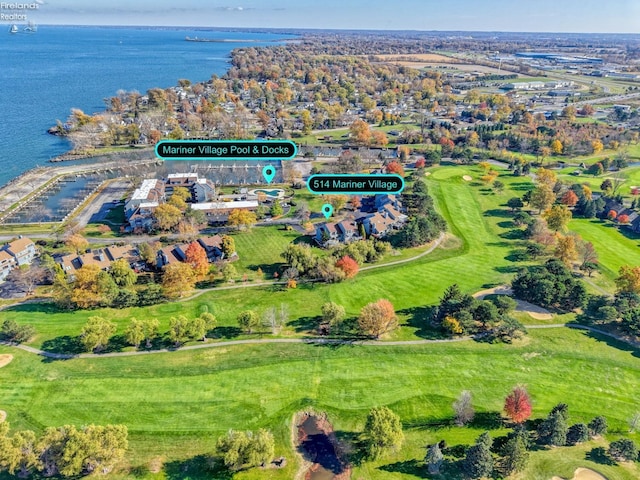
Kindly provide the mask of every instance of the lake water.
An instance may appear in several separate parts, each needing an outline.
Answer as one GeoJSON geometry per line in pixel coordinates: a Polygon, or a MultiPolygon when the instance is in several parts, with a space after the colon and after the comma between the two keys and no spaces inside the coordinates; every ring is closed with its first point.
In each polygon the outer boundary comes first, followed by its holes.
{"type": "Polygon", "coordinates": [[[177,84],[178,79],[187,78],[194,82],[208,80],[213,74],[222,75],[228,69],[230,50],[245,46],[263,46],[291,36],[261,33],[208,31],[200,29],[168,29],[46,26],[39,26],[37,33],[11,35],[0,31],[0,112],[3,116],[0,131],[0,186],[32,167],[48,164],[48,160],[68,150],[67,141],[45,133],[59,119],[64,121],[69,115],[71,108],[79,108],[90,114],[105,109],[104,99],[115,95],[119,89],[136,90],[142,93],[153,87],[169,87],[177,84]],[[245,42],[219,43],[191,42],[184,41],[186,36],[199,38],[249,40],[245,42]]]}

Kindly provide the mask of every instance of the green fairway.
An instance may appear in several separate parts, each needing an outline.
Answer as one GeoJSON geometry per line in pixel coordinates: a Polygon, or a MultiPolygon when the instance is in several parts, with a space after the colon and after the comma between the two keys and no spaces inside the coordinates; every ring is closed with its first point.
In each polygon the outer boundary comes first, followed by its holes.
{"type": "Polygon", "coordinates": [[[625,227],[620,227],[607,220],[601,220],[573,219],[569,225],[569,229],[580,234],[583,239],[592,242],[599,257],[600,270],[602,274],[600,279],[603,287],[612,289],[616,287],[612,282],[618,275],[619,268],[623,265],[635,266],[640,264],[640,235],[635,234],[625,227]]]}
{"type": "MultiPolygon", "coordinates": [[[[125,422],[131,433],[130,465],[143,473],[150,459],[158,455],[172,461],[184,461],[197,455],[210,452],[216,437],[230,428],[256,429],[264,426],[273,430],[277,439],[277,453],[288,457],[288,468],[273,472],[271,479],[291,479],[296,466],[289,438],[290,421],[294,412],[310,407],[327,412],[342,439],[361,431],[367,411],[374,405],[387,405],[401,416],[407,435],[407,446],[397,455],[357,468],[353,478],[407,479],[416,477],[389,472],[389,465],[424,457],[424,444],[445,438],[450,445],[469,444],[484,429],[500,426],[491,422],[492,412],[501,412],[504,397],[515,384],[526,383],[534,401],[534,417],[544,417],[553,405],[564,400],[570,405],[571,422],[588,421],[595,415],[606,414],[612,431],[626,431],[626,420],[636,411],[640,396],[638,388],[638,351],[619,347],[580,331],[556,329],[532,331],[529,338],[519,345],[493,345],[472,342],[395,347],[330,347],[295,345],[241,346],[130,357],[44,362],[37,356],[1,346],[0,353],[14,353],[14,361],[0,370],[0,408],[6,410],[14,428],[40,430],[49,425],[125,422]],[[472,390],[479,420],[469,428],[457,428],[450,425],[452,402],[462,389],[472,390]]],[[[540,453],[541,471],[550,478],[552,465],[540,453]]],[[[259,470],[236,475],[240,479],[264,478],[259,470]]]]}
{"type": "MultiPolygon", "coordinates": [[[[76,337],[89,316],[102,315],[119,324],[119,333],[123,332],[130,318],[159,318],[162,331],[166,331],[171,315],[196,315],[205,310],[215,314],[220,326],[235,326],[238,313],[243,310],[254,309],[261,313],[271,306],[288,305],[292,323],[282,334],[289,335],[304,333],[306,324],[320,313],[320,305],[329,300],[344,305],[349,316],[356,316],[364,304],[387,297],[394,305],[404,326],[393,335],[396,339],[416,339],[426,320],[425,306],[435,303],[447,286],[457,282],[462,289],[471,293],[491,285],[508,282],[515,270],[521,266],[508,259],[517,241],[511,240],[513,226],[509,214],[502,205],[510,197],[523,192],[531,182],[528,178],[506,175],[499,177],[507,185],[502,193],[496,194],[481,185],[462,180],[462,175],[469,174],[476,178],[481,175],[478,168],[445,166],[433,169],[427,181],[438,208],[449,223],[450,232],[459,238],[445,242],[445,247],[409,263],[364,271],[352,280],[336,284],[301,285],[294,292],[275,287],[261,287],[207,292],[192,300],[144,308],[67,312],[47,311],[47,315],[42,315],[43,306],[21,306],[0,313],[0,317],[33,324],[39,333],[33,345],[47,344],[54,352],[64,346],[64,336],[76,337]]],[[[286,232],[272,228],[255,228],[251,231],[234,235],[241,259],[238,263],[239,269],[255,270],[260,265],[280,261],[280,253],[286,244],[299,236],[294,232],[286,232]],[[262,240],[269,243],[270,248],[256,248],[262,240]]]]}

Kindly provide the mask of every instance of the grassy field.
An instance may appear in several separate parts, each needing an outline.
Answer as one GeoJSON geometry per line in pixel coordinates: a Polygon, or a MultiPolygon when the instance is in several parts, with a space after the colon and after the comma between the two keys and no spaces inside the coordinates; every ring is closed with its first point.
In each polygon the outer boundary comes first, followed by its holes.
{"type": "MultiPolygon", "coordinates": [[[[146,466],[156,455],[168,460],[167,468],[180,470],[197,455],[211,452],[216,437],[230,428],[256,429],[264,426],[273,430],[278,442],[277,452],[289,458],[287,469],[272,472],[268,478],[291,479],[296,466],[289,439],[292,414],[307,407],[327,411],[341,439],[353,438],[362,429],[367,411],[374,405],[388,405],[402,417],[408,443],[400,453],[357,468],[352,478],[391,479],[425,478],[421,465],[425,444],[445,438],[450,445],[468,444],[487,427],[495,436],[505,432],[498,419],[504,397],[515,384],[526,383],[534,401],[534,417],[544,417],[553,405],[564,400],[570,405],[571,422],[588,421],[595,415],[606,414],[614,437],[626,430],[626,421],[636,410],[640,398],[637,373],[639,352],[573,330],[533,330],[527,340],[519,345],[490,345],[471,342],[408,347],[346,347],[334,348],[299,345],[243,346],[135,357],[43,362],[33,355],[0,346],[0,353],[14,353],[14,361],[0,371],[0,408],[5,409],[14,428],[41,429],[49,425],[121,422],[129,426],[131,437],[130,465],[140,476],[152,478],[146,466]],[[468,428],[451,426],[451,403],[463,388],[472,390],[478,419],[468,428]],[[402,474],[402,465],[414,467],[414,473],[402,474]]],[[[536,451],[527,478],[548,478],[554,474],[569,475],[568,469],[585,464],[582,448],[555,450],[551,457],[536,451]]],[[[610,479],[637,478],[638,470],[625,476],[624,469],[609,467],[610,479]]],[[[267,478],[258,470],[237,474],[237,479],[267,478]]],[[[210,478],[192,469],[186,478],[210,478]]]]}
{"type": "MultiPolygon", "coordinates": [[[[230,428],[253,429],[267,426],[277,437],[277,455],[285,455],[289,461],[285,470],[240,472],[234,479],[293,479],[297,466],[290,442],[291,418],[296,411],[310,407],[327,412],[341,439],[354,439],[363,426],[367,411],[374,405],[389,405],[403,420],[408,443],[399,454],[356,467],[353,479],[398,480],[428,477],[423,464],[424,445],[445,438],[450,445],[469,444],[487,427],[495,437],[505,432],[497,418],[505,395],[517,383],[526,383],[534,399],[534,417],[544,417],[552,406],[562,400],[570,405],[571,422],[588,421],[595,415],[606,414],[612,429],[610,440],[627,431],[626,421],[637,410],[640,396],[638,372],[640,351],[582,332],[564,329],[531,330],[529,336],[515,345],[492,345],[473,342],[394,347],[328,347],[290,344],[223,347],[131,357],[42,361],[38,356],[0,346],[0,353],[14,353],[14,362],[0,370],[0,409],[6,410],[14,427],[40,430],[49,425],[120,422],[127,424],[132,435],[128,466],[136,473],[113,478],[213,478],[202,470],[198,455],[212,452],[216,437],[230,428]],[[468,429],[451,426],[451,403],[463,388],[472,390],[479,417],[468,429]],[[157,456],[165,460],[165,474],[150,475],[147,464],[157,456]]],[[[34,325],[39,333],[32,345],[57,352],[74,345],[82,326],[90,315],[102,315],[117,323],[120,335],[131,317],[159,319],[164,332],[172,315],[194,316],[206,310],[216,315],[219,327],[213,332],[218,340],[241,338],[235,319],[240,310],[253,309],[262,312],[271,305],[287,304],[291,319],[281,336],[305,336],[315,323],[322,303],[332,300],[345,306],[348,316],[355,317],[362,305],[382,297],[390,299],[400,315],[401,327],[389,339],[434,338],[426,324],[430,305],[437,301],[446,286],[457,282],[467,293],[507,282],[522,264],[512,260],[521,238],[503,205],[510,196],[521,195],[532,186],[529,177],[500,176],[506,187],[500,194],[474,180],[482,175],[476,167],[443,166],[432,168],[426,182],[440,212],[448,221],[451,239],[434,252],[411,263],[361,272],[354,280],[332,285],[301,285],[295,290],[267,287],[206,292],[190,300],[144,308],[82,312],[58,312],[49,305],[25,305],[0,312],[0,320],[11,318],[34,325]],[[462,175],[472,175],[473,181],[465,182],[462,175]]],[[[581,446],[533,452],[529,468],[520,479],[547,479],[556,474],[569,478],[577,466],[590,466],[606,474],[610,480],[639,478],[640,469],[608,466],[587,461],[598,442],[581,446]]],[[[240,273],[275,264],[286,243],[297,240],[298,233],[281,231],[274,226],[234,235],[241,259],[236,265],[240,273]]],[[[574,220],[569,227],[594,243],[607,270],[602,277],[608,282],[619,261],[637,254],[638,240],[624,238],[617,230],[584,220],[574,220]]],[[[451,469],[446,479],[459,478],[451,469]]]]}

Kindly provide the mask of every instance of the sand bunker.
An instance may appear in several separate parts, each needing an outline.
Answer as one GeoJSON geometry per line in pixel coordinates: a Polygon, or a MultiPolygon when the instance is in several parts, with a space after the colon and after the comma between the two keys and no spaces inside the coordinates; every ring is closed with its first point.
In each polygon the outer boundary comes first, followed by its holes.
{"type": "MultiPolygon", "coordinates": [[[[550,311],[544,308],[525,301],[516,299],[517,304],[516,311],[527,313],[528,315],[537,320],[551,320],[553,316],[550,311]]],[[[483,299],[488,295],[492,294],[501,295],[507,295],[511,296],[513,292],[508,286],[501,286],[479,291],[472,295],[479,300],[483,299]]]]}
{"type": "Polygon", "coordinates": [[[465,175],[462,177],[464,181],[468,181],[467,182],[472,180],[472,177],[468,175],[465,175]]]}
{"type": "MultiPolygon", "coordinates": [[[[607,480],[607,478],[599,473],[593,470],[585,468],[579,468],[575,470],[573,480],[607,480]]],[[[563,478],[558,476],[554,476],[551,480],[564,480],[563,478]]]]}
{"type": "Polygon", "coordinates": [[[427,172],[426,171],[425,176],[430,176],[431,174],[431,172],[427,172]]]}
{"type": "Polygon", "coordinates": [[[13,355],[9,354],[0,354],[0,368],[4,367],[5,366],[10,363],[13,359],[13,355]]]}
{"type": "Polygon", "coordinates": [[[4,422],[6,420],[7,414],[5,411],[1,410],[0,411],[0,423],[4,422]]]}

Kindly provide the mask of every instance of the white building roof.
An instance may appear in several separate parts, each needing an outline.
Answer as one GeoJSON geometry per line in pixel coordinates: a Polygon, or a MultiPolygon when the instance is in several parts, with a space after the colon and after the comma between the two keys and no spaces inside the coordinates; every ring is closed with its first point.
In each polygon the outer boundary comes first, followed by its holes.
{"type": "Polygon", "coordinates": [[[174,174],[169,174],[167,178],[169,179],[176,178],[198,178],[198,173],[172,173],[174,174]]]}
{"type": "Polygon", "coordinates": [[[258,208],[258,201],[231,201],[229,202],[213,202],[192,204],[191,208],[195,210],[216,210],[231,209],[254,208],[258,208]]]}
{"type": "Polygon", "coordinates": [[[151,208],[155,208],[159,206],[159,203],[157,202],[144,202],[139,205],[140,210],[141,209],[145,209],[145,208],[149,209],[151,208]]]}
{"type": "Polygon", "coordinates": [[[142,182],[140,187],[135,190],[130,200],[144,200],[148,199],[151,191],[155,187],[157,183],[157,179],[147,179],[142,182]]]}

